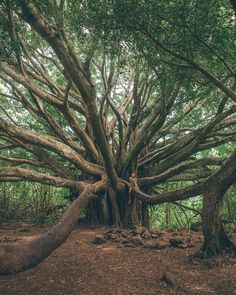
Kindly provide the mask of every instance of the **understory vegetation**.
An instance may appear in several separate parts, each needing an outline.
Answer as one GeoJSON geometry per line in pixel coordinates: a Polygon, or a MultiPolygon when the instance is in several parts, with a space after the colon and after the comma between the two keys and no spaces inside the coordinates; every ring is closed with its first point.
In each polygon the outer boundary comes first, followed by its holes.
{"type": "Polygon", "coordinates": [[[35,183],[21,182],[23,183],[13,184],[5,183],[0,186],[0,225],[4,223],[13,223],[26,222],[40,224],[53,224],[57,222],[66,208],[69,204],[69,192],[65,189],[58,189],[51,186],[47,186],[35,183]]]}
{"type": "MultiPolygon", "coordinates": [[[[11,223],[27,223],[51,225],[58,222],[62,214],[71,202],[71,196],[69,190],[35,183],[21,182],[23,183],[13,184],[5,183],[0,186],[0,224],[11,223]]],[[[200,197],[183,201],[177,202],[173,204],[152,205],[149,209],[150,213],[150,228],[157,229],[175,229],[183,227],[187,227],[193,230],[201,230],[201,221],[202,199],[200,197]]],[[[232,187],[226,195],[221,214],[225,224],[229,228],[236,229],[236,188],[232,187]]]]}

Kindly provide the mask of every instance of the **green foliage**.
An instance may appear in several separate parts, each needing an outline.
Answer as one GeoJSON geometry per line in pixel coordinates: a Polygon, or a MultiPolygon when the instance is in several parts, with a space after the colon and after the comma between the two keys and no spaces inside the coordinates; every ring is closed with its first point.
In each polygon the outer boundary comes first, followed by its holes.
{"type": "Polygon", "coordinates": [[[14,44],[11,39],[9,35],[8,24],[3,20],[5,19],[1,19],[0,22],[0,61],[3,60],[4,60],[10,57],[12,52],[17,46],[17,44],[14,44]]]}
{"type": "Polygon", "coordinates": [[[69,202],[64,198],[69,192],[65,189],[57,189],[53,187],[34,183],[23,182],[17,184],[5,183],[0,185],[0,223],[28,222],[32,223],[47,224],[51,224],[56,223],[61,216],[67,206],[68,206],[69,202]]]}
{"type": "Polygon", "coordinates": [[[222,209],[222,219],[226,221],[227,221],[227,227],[236,229],[236,187],[234,184],[228,191],[226,195],[222,209]]]}
{"type": "Polygon", "coordinates": [[[183,201],[180,201],[175,204],[171,204],[169,203],[156,206],[150,206],[150,227],[156,229],[174,229],[184,227],[190,228],[192,224],[200,221],[201,219],[199,212],[201,212],[202,206],[202,197],[197,197],[199,198],[195,198],[183,201]]]}
{"type": "MultiPolygon", "coordinates": [[[[179,205],[169,203],[156,206],[151,206],[149,210],[150,210],[150,227],[154,229],[174,229],[178,228],[185,227],[191,228],[192,225],[201,221],[201,216],[197,212],[197,211],[201,212],[202,208],[202,199],[201,197],[178,202],[179,205]],[[182,205],[189,208],[189,209],[180,206],[182,205]]],[[[236,227],[236,187],[235,185],[230,188],[225,197],[221,212],[221,217],[226,228],[230,228],[235,229],[236,227]]]]}
{"type": "MultiPolygon", "coordinates": [[[[121,47],[139,48],[140,50],[147,45],[150,46],[150,42],[147,44],[143,42],[146,40],[145,33],[150,33],[151,35],[178,52],[183,53],[194,59],[200,58],[215,63],[215,59],[208,60],[212,53],[206,47],[204,43],[208,41],[210,46],[224,53],[231,51],[232,55],[233,42],[228,42],[228,38],[233,36],[235,32],[235,23],[232,17],[233,13],[229,1],[220,0],[220,1],[209,0],[199,1],[195,0],[190,2],[186,0],[178,1],[160,1],[152,0],[146,1],[120,0],[103,2],[97,1],[89,0],[87,1],[69,1],[67,10],[66,11],[68,18],[66,18],[70,30],[74,32],[78,38],[81,38],[81,33],[85,40],[93,40],[104,42],[105,46],[111,48],[118,45],[121,47]],[[134,47],[134,40],[137,47],[134,47]],[[69,17],[73,14],[73,18],[69,17]]],[[[236,58],[231,55],[232,61],[236,58]]],[[[148,50],[154,49],[152,45],[148,50]]]]}

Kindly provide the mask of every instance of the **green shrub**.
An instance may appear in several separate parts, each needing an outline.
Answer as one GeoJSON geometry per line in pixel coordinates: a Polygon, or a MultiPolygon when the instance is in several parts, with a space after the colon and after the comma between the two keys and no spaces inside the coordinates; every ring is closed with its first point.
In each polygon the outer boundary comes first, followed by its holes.
{"type": "Polygon", "coordinates": [[[19,222],[28,222],[44,224],[51,224],[57,222],[60,217],[69,203],[64,197],[68,194],[68,190],[64,189],[59,189],[51,186],[34,183],[23,182],[21,183],[2,183],[0,186],[0,223],[19,222]]]}

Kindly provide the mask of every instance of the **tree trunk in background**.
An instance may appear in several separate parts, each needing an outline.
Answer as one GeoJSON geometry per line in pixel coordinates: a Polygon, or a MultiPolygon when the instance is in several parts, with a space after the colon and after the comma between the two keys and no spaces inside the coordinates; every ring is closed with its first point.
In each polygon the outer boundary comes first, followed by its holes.
{"type": "Polygon", "coordinates": [[[169,228],[170,226],[170,204],[167,203],[165,207],[166,221],[166,227],[169,228]]]}
{"type": "Polygon", "coordinates": [[[199,252],[197,253],[200,257],[205,258],[211,257],[225,251],[235,251],[236,249],[235,245],[233,243],[229,238],[224,230],[220,215],[220,211],[225,191],[223,193],[219,186],[211,186],[206,190],[203,201],[202,222],[202,227],[204,238],[204,242],[199,252]]]}

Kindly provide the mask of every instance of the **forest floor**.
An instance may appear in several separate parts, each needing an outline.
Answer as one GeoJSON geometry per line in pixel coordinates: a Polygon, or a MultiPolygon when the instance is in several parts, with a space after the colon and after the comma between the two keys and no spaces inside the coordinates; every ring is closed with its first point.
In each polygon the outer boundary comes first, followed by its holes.
{"type": "MultiPolygon", "coordinates": [[[[174,231],[159,232],[156,236],[164,244],[167,239],[179,240],[188,238],[189,245],[178,248],[173,246],[163,247],[159,250],[145,247],[142,245],[122,244],[121,241],[109,240],[101,244],[93,244],[94,239],[98,234],[102,240],[108,228],[102,227],[94,229],[78,226],[63,245],[39,265],[24,272],[7,276],[0,276],[0,295],[7,295],[123,295],[165,295],[169,294],[188,295],[236,295],[236,256],[227,255],[203,261],[197,260],[190,261],[189,257],[200,247],[202,239],[201,234],[185,229],[174,231]]],[[[22,224],[0,226],[0,242],[18,242],[45,231],[46,227],[22,224]]],[[[233,239],[236,243],[236,234],[233,234],[233,239]]]]}

